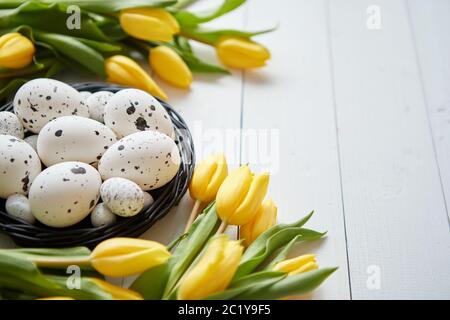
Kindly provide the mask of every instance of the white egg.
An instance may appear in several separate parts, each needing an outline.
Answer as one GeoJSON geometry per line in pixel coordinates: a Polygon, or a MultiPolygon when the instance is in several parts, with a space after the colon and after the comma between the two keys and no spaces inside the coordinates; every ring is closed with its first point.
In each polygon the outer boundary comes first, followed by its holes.
{"type": "Polygon", "coordinates": [[[113,213],[111,211],[104,203],[99,203],[93,210],[91,214],[91,222],[94,227],[106,226],[111,225],[115,223],[117,219],[117,216],[113,213]]]}
{"type": "Polygon", "coordinates": [[[167,112],[161,104],[151,95],[141,90],[135,89],[125,89],[118,92],[111,97],[105,107],[104,116],[104,123],[113,130],[117,135],[120,138],[139,131],[154,130],[164,133],[170,137],[174,137],[174,129],[170,118],[167,112]]]}
{"type": "Polygon", "coordinates": [[[2,111],[1,113],[0,111],[0,134],[5,135],[11,135],[16,137],[20,139],[23,139],[24,135],[24,130],[19,118],[13,113],[11,112],[6,111],[2,111]]]}
{"type": "Polygon", "coordinates": [[[90,95],[91,97],[92,93],[88,91],[79,91],[80,94],[83,100],[86,100],[90,95]]]}
{"type": "Polygon", "coordinates": [[[22,86],[17,92],[14,99],[14,109],[17,116],[18,116],[25,128],[34,133],[38,133],[49,121],[62,116],[71,115],[78,115],[84,117],[89,117],[88,109],[84,102],[82,97],[78,91],[72,87],[62,82],[51,79],[41,78],[29,81],[22,86]]]}
{"type": "Polygon", "coordinates": [[[144,193],[137,184],[127,179],[121,178],[112,178],[105,181],[102,185],[100,191],[103,202],[113,213],[123,217],[129,217],[138,214],[144,206],[144,193]]]}
{"type": "Polygon", "coordinates": [[[31,224],[35,223],[35,217],[32,215],[30,206],[29,201],[27,197],[21,194],[13,194],[7,198],[5,205],[5,209],[7,213],[11,216],[24,220],[31,224]]]}
{"type": "Polygon", "coordinates": [[[104,110],[106,105],[109,100],[113,95],[113,93],[108,91],[101,91],[94,93],[86,99],[86,104],[89,110],[89,114],[91,119],[98,121],[103,123],[104,121],[103,116],[104,118],[104,110]]]}
{"type": "Polygon", "coordinates": [[[122,177],[135,182],[144,190],[150,190],[158,188],[169,182],[177,174],[180,164],[180,156],[179,151],[175,143],[171,138],[164,134],[156,131],[144,131],[129,135],[118,141],[107,150],[102,157],[98,165],[98,169],[104,180],[114,177],[122,177]]]}
{"type": "Polygon", "coordinates": [[[144,192],[144,206],[142,210],[147,210],[154,202],[154,200],[150,193],[146,192],[144,192]]]}
{"type": "Polygon", "coordinates": [[[37,143],[38,135],[31,135],[27,137],[25,137],[24,141],[27,142],[37,153],[37,143]]]}
{"type": "Polygon", "coordinates": [[[27,194],[30,186],[34,179],[41,171],[41,162],[37,154],[29,144],[22,140],[10,135],[0,135],[0,198],[6,198],[14,193],[27,194]]]}
{"type": "Polygon", "coordinates": [[[87,217],[98,201],[100,193],[100,187],[102,182],[99,173],[90,165],[80,162],[64,162],[52,166],[46,169],[39,174],[34,181],[30,189],[29,198],[31,209],[34,216],[42,223],[49,226],[58,228],[72,226],[87,217]]]}
{"type": "Polygon", "coordinates": [[[47,166],[62,162],[71,161],[78,161],[90,164],[95,164],[112,144],[116,142],[116,137],[113,131],[101,123],[91,119],[77,116],[64,116],[51,121],[44,126],[39,135],[37,143],[37,147],[38,153],[43,163],[47,166]]]}

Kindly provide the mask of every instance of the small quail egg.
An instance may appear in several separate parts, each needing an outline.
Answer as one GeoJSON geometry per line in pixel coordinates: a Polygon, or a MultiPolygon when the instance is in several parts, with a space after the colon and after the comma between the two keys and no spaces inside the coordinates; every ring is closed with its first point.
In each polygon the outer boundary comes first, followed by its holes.
{"type": "Polygon", "coordinates": [[[144,192],[144,206],[142,210],[143,211],[147,210],[154,202],[154,200],[150,193],[146,192],[144,192]]]}
{"type": "Polygon", "coordinates": [[[125,89],[118,92],[111,97],[105,107],[104,114],[104,123],[113,130],[117,135],[120,138],[139,131],[154,130],[164,133],[170,137],[174,137],[174,129],[170,118],[167,112],[157,99],[146,92],[136,89],[125,89]]]}
{"type": "Polygon", "coordinates": [[[101,197],[106,206],[114,213],[123,217],[130,217],[139,213],[144,206],[144,193],[137,184],[129,180],[122,178],[111,178],[102,183],[100,191],[101,197]]]}
{"type": "Polygon", "coordinates": [[[89,110],[89,114],[91,119],[98,121],[103,123],[104,121],[103,116],[104,118],[104,110],[106,105],[109,100],[113,95],[113,93],[108,91],[100,91],[93,94],[86,99],[86,104],[89,110]]]}
{"type": "Polygon", "coordinates": [[[86,100],[90,95],[91,97],[92,93],[88,91],[81,91],[79,92],[83,100],[86,100]]]}
{"type": "Polygon", "coordinates": [[[21,194],[13,194],[7,198],[5,205],[5,209],[7,213],[11,216],[24,220],[31,224],[35,223],[35,217],[32,215],[30,205],[28,198],[21,194]]]}
{"type": "Polygon", "coordinates": [[[17,92],[14,99],[14,111],[19,118],[26,129],[34,133],[39,133],[43,126],[52,120],[62,116],[71,115],[76,115],[84,117],[89,117],[88,109],[83,99],[77,90],[65,83],[56,80],[44,78],[30,80],[22,86],[17,92]]]}
{"type": "Polygon", "coordinates": [[[6,111],[2,111],[1,113],[0,111],[0,134],[7,135],[11,135],[16,137],[20,139],[23,139],[24,135],[24,130],[22,125],[19,119],[14,113],[6,111]]]}
{"type": "Polygon", "coordinates": [[[26,142],[37,152],[37,143],[38,135],[31,135],[27,137],[23,140],[26,142]]]}
{"type": "Polygon", "coordinates": [[[94,227],[106,226],[111,225],[115,223],[117,219],[117,216],[113,213],[111,211],[104,203],[99,203],[93,210],[91,214],[91,222],[94,227]]]}

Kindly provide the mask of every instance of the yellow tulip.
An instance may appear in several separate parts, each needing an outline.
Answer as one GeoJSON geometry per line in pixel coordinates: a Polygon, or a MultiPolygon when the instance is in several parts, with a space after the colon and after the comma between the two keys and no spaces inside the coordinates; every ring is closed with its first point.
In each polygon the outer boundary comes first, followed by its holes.
{"type": "Polygon", "coordinates": [[[112,238],[102,242],[91,252],[91,264],[97,271],[104,275],[114,277],[119,277],[132,275],[140,273],[152,267],[165,263],[169,259],[170,254],[164,245],[157,242],[147,240],[130,238],[112,238]]]}
{"type": "Polygon", "coordinates": [[[74,298],[62,296],[53,296],[55,297],[50,297],[35,299],[38,300],[75,300],[74,298]]]}
{"type": "Polygon", "coordinates": [[[272,199],[268,199],[263,202],[257,212],[254,218],[250,222],[246,224],[241,226],[240,231],[240,238],[244,240],[244,245],[248,247],[259,235],[276,224],[277,214],[277,208],[275,204],[272,199]]]}
{"type": "Polygon", "coordinates": [[[214,200],[221,184],[225,179],[228,173],[228,168],[225,156],[222,153],[209,156],[197,163],[190,183],[189,190],[192,198],[199,200],[203,203],[208,203],[214,200]]]}
{"type": "Polygon", "coordinates": [[[189,271],[185,275],[180,282],[180,286],[178,290],[178,299],[183,300],[191,300],[200,299],[222,291],[227,288],[233,277],[238,267],[242,255],[243,249],[239,241],[230,241],[228,235],[220,235],[212,240],[208,246],[204,254],[196,265],[189,271]]]}
{"type": "Polygon", "coordinates": [[[172,85],[178,87],[185,89],[189,87],[192,82],[192,74],[190,69],[179,55],[172,49],[166,46],[158,46],[158,47],[151,49],[149,53],[149,62],[151,66],[153,71],[162,79],[172,85]]]}
{"type": "Polygon", "coordinates": [[[131,36],[138,39],[152,41],[162,41],[169,42],[173,40],[173,35],[179,33],[180,28],[176,19],[168,12],[163,9],[157,8],[134,8],[121,11],[119,19],[122,29],[131,36]]]}
{"type": "Polygon", "coordinates": [[[318,269],[318,265],[315,258],[315,255],[311,254],[306,254],[308,255],[303,255],[298,257],[282,261],[278,263],[274,266],[273,271],[279,271],[284,272],[289,274],[287,275],[293,275],[302,273],[313,270],[318,269]]]}
{"type": "Polygon", "coordinates": [[[87,278],[86,280],[93,282],[96,285],[102,290],[110,294],[114,300],[143,300],[142,296],[136,292],[129,289],[124,288],[116,286],[105,281],[95,278],[87,278]]]}
{"type": "Polygon", "coordinates": [[[122,55],[116,55],[107,59],[105,63],[105,69],[108,76],[108,81],[119,84],[133,87],[144,90],[154,95],[166,100],[167,96],[154,81],[147,72],[145,72],[134,60],[122,55]]]}
{"type": "Polygon", "coordinates": [[[268,188],[269,178],[268,173],[259,174],[257,175],[253,174],[245,164],[231,173],[223,182],[218,191],[216,199],[216,210],[223,222],[234,225],[243,225],[248,223],[253,219],[265,196],[268,188]]]}
{"type": "Polygon", "coordinates": [[[32,42],[28,38],[24,36],[19,33],[9,33],[0,37],[0,67],[15,69],[19,69],[27,66],[32,63],[33,57],[35,52],[35,48],[32,42]]]}
{"type": "Polygon", "coordinates": [[[220,39],[216,45],[216,49],[219,59],[227,66],[234,68],[240,68],[240,69],[261,67],[265,65],[267,60],[270,59],[270,53],[267,48],[258,43],[246,39],[240,38],[225,37],[225,38],[220,39]]]}

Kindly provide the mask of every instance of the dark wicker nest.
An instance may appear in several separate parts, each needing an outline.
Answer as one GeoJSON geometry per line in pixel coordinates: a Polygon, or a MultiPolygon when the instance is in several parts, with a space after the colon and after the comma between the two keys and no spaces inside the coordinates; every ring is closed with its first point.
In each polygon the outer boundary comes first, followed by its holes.
{"type": "MultiPolygon", "coordinates": [[[[144,232],[158,220],[167,214],[171,208],[177,204],[185,193],[194,168],[195,160],[193,141],[189,130],[183,118],[166,102],[159,100],[170,116],[175,128],[176,137],[175,141],[180,151],[181,163],[178,173],[168,184],[151,192],[155,202],[145,211],[133,217],[127,218],[118,218],[117,222],[110,226],[92,227],[89,216],[79,223],[71,227],[59,229],[46,226],[38,222],[32,225],[22,220],[10,216],[4,211],[5,200],[0,198],[0,230],[7,234],[19,245],[27,247],[60,247],[81,246],[93,247],[100,242],[108,238],[121,236],[136,237],[144,232]]],[[[94,92],[101,91],[116,92],[124,88],[119,86],[101,83],[78,83],[73,85],[77,90],[94,92]]],[[[12,101],[0,107],[0,111],[13,111],[12,101]]]]}

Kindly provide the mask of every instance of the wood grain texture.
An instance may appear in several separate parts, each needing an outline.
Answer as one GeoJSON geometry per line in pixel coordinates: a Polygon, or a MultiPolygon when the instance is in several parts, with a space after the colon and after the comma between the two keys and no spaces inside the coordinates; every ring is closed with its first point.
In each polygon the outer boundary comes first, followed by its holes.
{"type": "Polygon", "coordinates": [[[279,29],[273,33],[256,38],[271,49],[273,57],[265,69],[246,72],[243,102],[243,163],[249,162],[252,168],[271,172],[271,181],[269,194],[279,206],[279,222],[293,222],[312,210],[316,212],[310,223],[306,227],[328,232],[325,240],[298,246],[295,255],[309,252],[316,253],[320,266],[339,266],[339,270],[328,279],[310,298],[317,299],[348,299],[350,295],[347,268],[347,259],[340,187],[339,168],[336,136],[327,30],[326,1],[309,0],[295,1],[283,1],[283,5],[274,5],[273,1],[265,0],[251,1],[247,12],[248,18],[247,29],[254,30],[268,28],[280,23],[279,29]],[[266,134],[273,139],[267,139],[266,134]]]}
{"type": "Polygon", "coordinates": [[[405,2],[401,0],[377,1],[382,15],[382,29],[370,31],[366,26],[366,9],[374,2],[357,0],[329,0],[330,29],[332,33],[332,51],[341,163],[351,280],[353,299],[404,298],[449,298],[450,237],[438,169],[433,150],[433,142],[427,118],[427,112],[422,92],[420,74],[414,52],[414,45],[405,2]],[[367,283],[371,269],[380,270],[381,288],[371,290],[367,283]]]}

